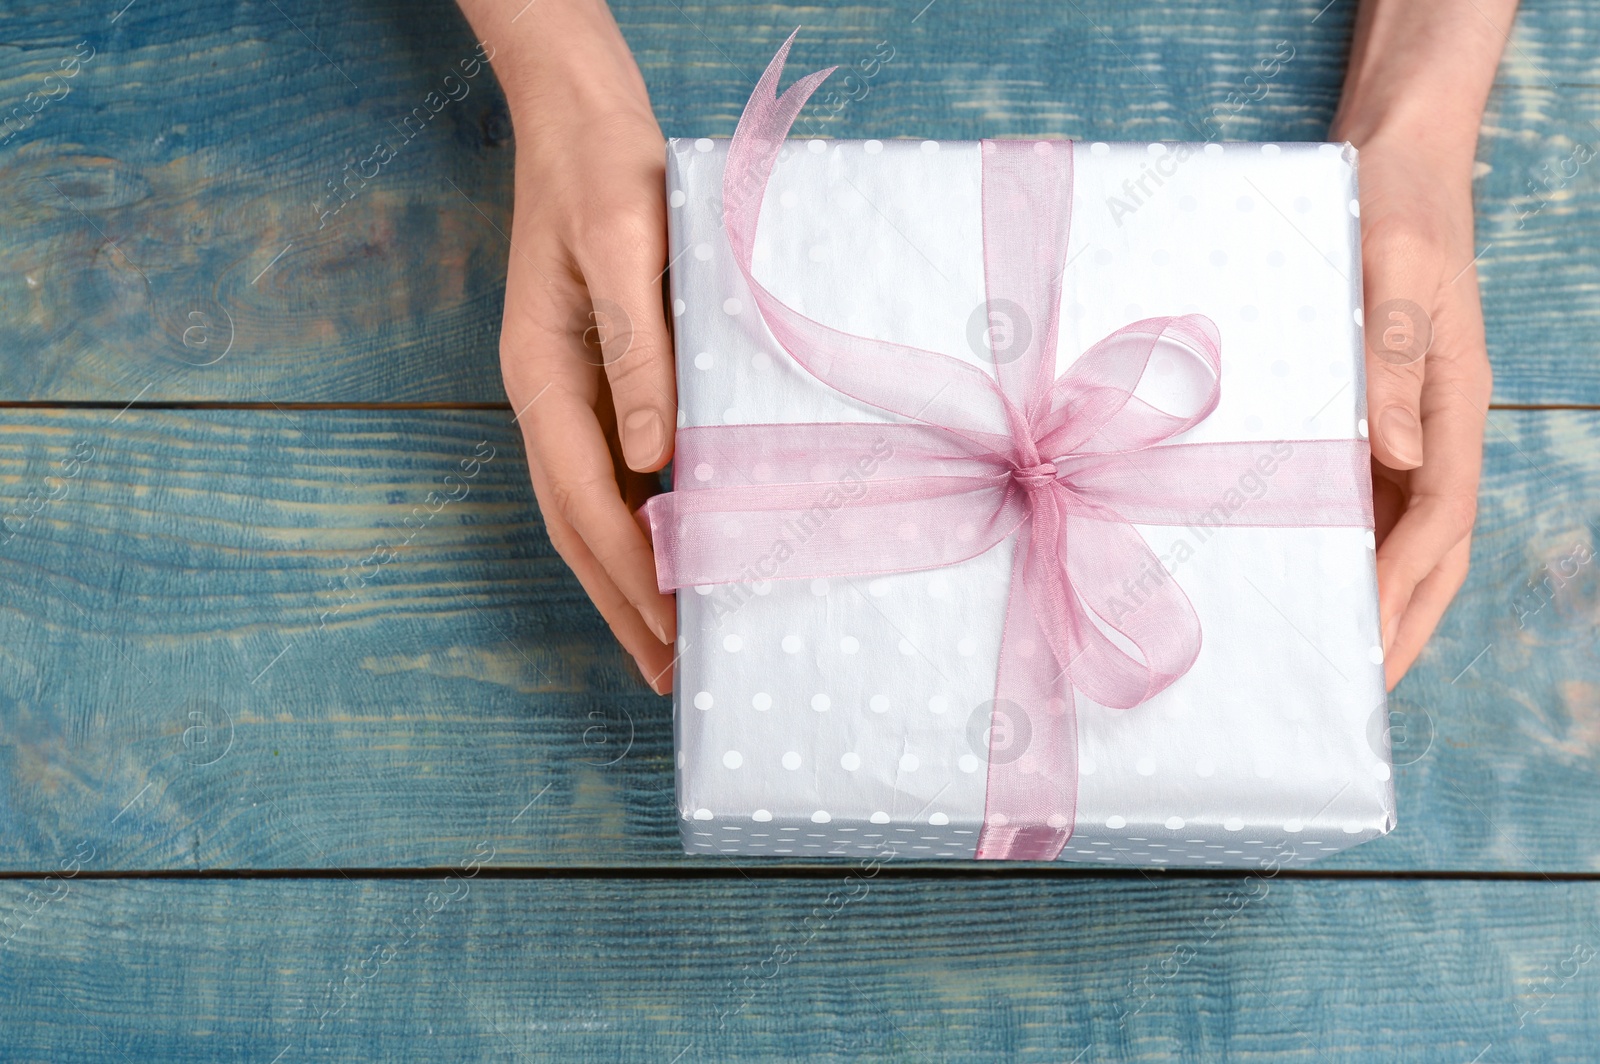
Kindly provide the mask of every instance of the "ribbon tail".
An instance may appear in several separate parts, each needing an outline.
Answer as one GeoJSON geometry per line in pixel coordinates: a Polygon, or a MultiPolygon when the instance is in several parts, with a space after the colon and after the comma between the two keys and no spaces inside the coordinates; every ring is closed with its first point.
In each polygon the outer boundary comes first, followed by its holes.
{"type": "MultiPolygon", "coordinates": [[[[837,67],[830,67],[800,78],[780,96],[776,90],[791,47],[798,33],[798,28],[785,41],[768,65],[746,104],[729,148],[723,191],[725,217],[753,218],[759,214],[761,203],[781,142],[811,95],[837,67]]],[[[752,224],[747,227],[730,225],[726,228],[737,257],[746,263],[752,258],[755,228],[752,224]]]]}
{"type": "Polygon", "coordinates": [[[754,246],[764,194],[785,139],[802,106],[832,70],[820,71],[797,80],[780,98],[775,92],[792,37],[768,66],[745,108],[728,150],[723,177],[723,222],[729,244],[765,328],[799,366],[828,387],[878,411],[940,427],[996,454],[1010,455],[1014,447],[1014,428],[1008,415],[1008,400],[994,380],[978,367],[948,355],[837,330],[794,310],[762,285],[753,274],[754,246]]]}
{"type": "Polygon", "coordinates": [[[1035,502],[1034,518],[1019,531],[990,723],[985,810],[976,856],[985,860],[1055,860],[1073,831],[1078,784],[1077,726],[1073,696],[1068,680],[1070,662],[1062,660],[1048,627],[1069,604],[1059,579],[1049,579],[1060,550],[1057,541],[1063,529],[1061,508],[1052,497],[1035,502]]]}

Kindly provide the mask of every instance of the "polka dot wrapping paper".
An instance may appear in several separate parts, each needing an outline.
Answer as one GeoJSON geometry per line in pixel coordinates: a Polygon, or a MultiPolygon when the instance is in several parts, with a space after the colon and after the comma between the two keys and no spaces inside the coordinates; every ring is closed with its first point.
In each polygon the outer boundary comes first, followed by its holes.
{"type": "MultiPolygon", "coordinates": [[[[688,853],[782,857],[973,858],[991,758],[1026,756],[1028,724],[994,712],[995,678],[1013,557],[1009,542],[954,567],[881,576],[794,580],[681,592],[674,711],[680,818],[688,853]]],[[[1079,781],[1075,825],[1060,859],[1128,865],[1248,866],[1301,864],[1388,832],[1395,824],[1371,529],[1258,527],[1223,521],[1216,527],[1136,526],[1199,615],[1204,645],[1190,672],[1149,701],[1125,711],[1098,706],[1076,692],[1079,781]]],[[[1248,522],[1250,501],[1272,491],[1273,441],[1365,436],[1358,209],[1354,151],[1338,144],[1075,144],[1071,241],[1062,281],[1058,373],[1098,339],[1138,318],[1195,313],[1211,317],[1222,335],[1221,402],[1212,416],[1174,442],[1261,441],[1261,457],[1218,502],[1218,513],[1248,522]]],[[[753,258],[756,278],[793,309],[843,331],[921,347],[985,367],[1030,323],[991,316],[984,294],[979,143],[793,140],[784,147],[765,197],[753,258]]],[[[833,391],[798,367],[763,326],[722,230],[721,184],[727,141],[672,140],[667,163],[672,301],[681,426],[888,421],[889,415],[833,391]]],[[[1193,367],[1158,355],[1138,392],[1156,402],[1193,367]]],[[[676,479],[714,472],[676,467],[676,479]]]]}

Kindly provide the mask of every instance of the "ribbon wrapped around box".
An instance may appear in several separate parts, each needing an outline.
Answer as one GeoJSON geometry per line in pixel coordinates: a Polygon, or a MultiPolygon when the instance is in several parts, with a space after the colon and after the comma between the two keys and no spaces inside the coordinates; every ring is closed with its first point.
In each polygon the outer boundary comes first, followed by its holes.
{"type": "Polygon", "coordinates": [[[1067,141],[833,142],[785,139],[823,70],[776,94],[787,42],[758,83],[731,143],[673,141],[668,175],[680,408],[672,490],[646,505],[662,590],[681,589],[675,711],[680,803],[687,851],[807,856],[892,852],[913,856],[1222,865],[1311,859],[1385,832],[1394,824],[1376,607],[1368,449],[1364,437],[1353,153],[1334,145],[1082,145],[1067,141]]]}

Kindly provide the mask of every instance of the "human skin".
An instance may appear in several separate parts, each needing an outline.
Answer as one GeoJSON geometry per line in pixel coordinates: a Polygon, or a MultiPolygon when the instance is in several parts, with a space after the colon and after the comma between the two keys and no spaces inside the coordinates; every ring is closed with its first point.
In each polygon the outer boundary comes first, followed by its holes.
{"type": "MultiPolygon", "coordinates": [[[[523,434],[533,486],[551,540],[655,691],[672,689],[673,597],[658,593],[650,544],[632,515],[671,456],[676,404],[671,341],[660,289],[666,258],[663,140],[635,61],[604,0],[458,0],[479,38],[488,42],[516,132],[515,200],[500,352],[505,387],[523,434]]],[[[1360,7],[1345,88],[1331,136],[1359,147],[1366,307],[1403,299],[1421,308],[1433,343],[1414,358],[1374,352],[1370,327],[1366,377],[1379,540],[1377,562],[1387,685],[1392,688],[1415,660],[1466,576],[1491,381],[1478,296],[1470,184],[1477,134],[1490,85],[1515,11],[1515,0],[1365,0],[1360,7]]]]}
{"type": "Polygon", "coordinates": [[[1347,78],[1330,137],[1351,142],[1359,149],[1360,204],[1367,335],[1367,387],[1378,539],[1377,566],[1387,686],[1391,689],[1412,665],[1467,575],[1486,417],[1492,385],[1478,291],[1471,179],[1482,113],[1516,9],[1515,0],[1365,0],[1358,13],[1347,78]],[[1400,299],[1422,307],[1432,339],[1425,352],[1383,351],[1384,309],[1400,299]]]}
{"type": "Polygon", "coordinates": [[[486,41],[509,107],[517,141],[511,245],[500,347],[503,380],[523,435],[533,486],[551,540],[654,690],[670,691],[675,599],[657,590],[651,545],[632,515],[671,454],[676,405],[672,350],[662,303],[661,279],[666,263],[665,146],[637,66],[605,3],[592,0],[465,0],[460,4],[480,39],[486,41]]]}

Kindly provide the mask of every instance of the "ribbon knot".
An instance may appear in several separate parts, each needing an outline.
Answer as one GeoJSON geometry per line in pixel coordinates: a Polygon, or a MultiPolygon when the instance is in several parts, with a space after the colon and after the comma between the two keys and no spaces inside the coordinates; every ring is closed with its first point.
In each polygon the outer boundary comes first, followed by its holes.
{"type": "Polygon", "coordinates": [[[1135,321],[1090,346],[1057,378],[1057,334],[1072,207],[1074,146],[985,140],[981,152],[984,277],[988,307],[1029,326],[992,372],[948,355],[833,329],[783,303],[755,278],[751,267],[763,193],[798,110],[831,70],[806,75],[779,97],[775,91],[792,36],[761,77],[729,146],[723,174],[723,229],[765,331],[799,366],[824,386],[886,415],[878,422],[705,426],[677,432],[674,490],[646,504],[660,588],[731,589],[712,602],[718,626],[768,580],[889,574],[954,565],[1015,539],[992,707],[1008,727],[991,729],[984,823],[976,845],[979,858],[1054,859],[1073,829],[1077,788],[1076,720],[1071,688],[1104,707],[1128,709],[1159,693],[1187,672],[1201,650],[1200,621],[1166,565],[1133,525],[1373,526],[1367,445],[1356,439],[1173,443],[1212,414],[1220,400],[1221,338],[1211,319],[1195,314],[1135,321]],[[1141,381],[1156,356],[1199,361],[1176,413],[1142,397],[1141,381]]]}
{"type": "Polygon", "coordinates": [[[1032,493],[1057,481],[1058,469],[1052,462],[1041,462],[1030,467],[1024,468],[1018,467],[1013,470],[1012,477],[1025,491],[1032,493]]]}

